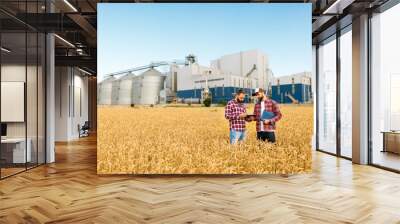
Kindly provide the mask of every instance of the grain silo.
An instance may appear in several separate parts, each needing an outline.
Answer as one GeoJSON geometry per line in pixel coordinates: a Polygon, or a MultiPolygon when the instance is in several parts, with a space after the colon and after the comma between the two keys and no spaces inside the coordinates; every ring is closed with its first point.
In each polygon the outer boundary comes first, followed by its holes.
{"type": "Polygon", "coordinates": [[[133,92],[133,104],[142,104],[146,105],[155,104],[159,103],[159,92],[163,89],[165,78],[163,74],[152,68],[138,76],[133,79],[133,86],[132,84],[133,92]]]}
{"type": "Polygon", "coordinates": [[[121,79],[115,79],[112,83],[111,100],[111,104],[114,105],[118,105],[119,99],[120,80],[121,79]]]}
{"type": "Polygon", "coordinates": [[[128,73],[119,79],[120,83],[119,81],[118,100],[118,105],[131,105],[133,102],[133,81],[135,78],[135,74],[131,73],[128,73]]]}
{"type": "Polygon", "coordinates": [[[105,79],[98,84],[98,104],[101,105],[111,105],[112,103],[112,97],[113,83],[117,79],[111,76],[105,79]]]}

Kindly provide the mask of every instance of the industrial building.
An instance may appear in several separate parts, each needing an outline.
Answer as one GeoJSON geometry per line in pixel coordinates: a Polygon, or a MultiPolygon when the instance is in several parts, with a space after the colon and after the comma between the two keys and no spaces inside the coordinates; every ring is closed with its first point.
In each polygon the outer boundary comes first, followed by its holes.
{"type": "Polygon", "coordinates": [[[148,105],[162,103],[173,102],[198,103],[202,102],[205,98],[210,97],[213,103],[227,102],[232,98],[237,89],[243,89],[246,93],[246,102],[249,102],[252,92],[259,86],[268,89],[271,76],[271,69],[269,69],[267,56],[259,50],[249,50],[223,56],[210,62],[210,66],[206,66],[200,65],[194,55],[188,55],[184,63],[176,61],[172,62],[152,63],[146,66],[142,66],[106,75],[105,79],[99,83],[98,90],[98,104],[103,105],[119,105],[142,104],[148,105]],[[169,71],[163,74],[155,69],[159,66],[169,66],[169,71]],[[136,75],[132,72],[142,71],[141,75],[136,75]]]}
{"type": "Polygon", "coordinates": [[[272,99],[279,103],[287,104],[290,103],[312,103],[312,74],[309,72],[305,72],[286,76],[276,77],[272,78],[271,86],[271,90],[270,94],[272,99]]]}
{"type": "MultiPolygon", "coordinates": [[[[96,104],[112,104],[114,76],[101,84],[107,91],[97,90],[96,50],[97,46],[97,2],[172,2],[161,0],[102,0],[1,0],[0,5],[0,40],[1,121],[2,137],[0,147],[0,223],[194,223],[250,223],[254,222],[281,223],[400,223],[400,190],[399,118],[400,70],[399,56],[400,48],[400,4],[398,0],[304,0],[287,0],[288,4],[301,2],[312,5],[312,22],[313,67],[312,80],[314,111],[314,124],[312,145],[313,173],[286,177],[266,175],[188,176],[181,177],[171,176],[99,176],[96,172],[96,135],[97,121],[96,104]],[[88,138],[79,138],[77,132],[83,121],[89,121],[91,134],[88,138]],[[15,157],[9,156],[14,151],[15,157]]],[[[224,87],[237,88],[246,86],[245,74],[251,70],[252,63],[237,68],[231,73],[224,71],[224,65],[217,63],[203,69],[211,69],[217,80],[211,81],[211,88],[219,88],[220,92],[215,94],[214,99],[229,92],[224,87]]],[[[198,74],[178,85],[177,72],[165,77],[167,88],[161,89],[160,102],[174,99],[174,92],[198,89],[207,81],[196,64],[185,74],[198,74]]],[[[121,78],[117,100],[124,104],[131,100],[127,96],[134,81],[125,82],[121,78]]],[[[263,1],[255,0],[253,4],[283,2],[279,0],[263,1]]],[[[139,75],[149,68],[132,73],[139,75]]],[[[246,80],[255,82],[256,75],[246,80]]],[[[155,71],[155,80],[162,80],[155,71]]],[[[187,96],[199,96],[194,91],[187,96]]],[[[285,30],[292,27],[278,27],[285,30]]]]}
{"type": "Polygon", "coordinates": [[[110,105],[113,103],[112,98],[113,100],[113,96],[118,95],[117,91],[118,82],[117,81],[116,83],[117,79],[113,77],[107,77],[107,78],[100,83],[99,83],[97,88],[98,104],[101,105],[110,105]],[[113,93],[114,91],[114,95],[113,93]]]}
{"type": "Polygon", "coordinates": [[[160,93],[164,90],[166,75],[161,73],[153,68],[151,68],[136,76],[133,72],[129,72],[118,78],[113,76],[109,76],[99,83],[97,92],[99,105],[130,105],[134,104],[141,105],[152,105],[161,103],[160,93]]]}
{"type": "Polygon", "coordinates": [[[136,77],[133,81],[132,90],[133,88],[133,101],[132,99],[133,104],[156,104],[160,102],[159,95],[160,91],[163,89],[165,77],[158,71],[154,69],[149,69],[149,70],[136,77]]]}
{"type": "Polygon", "coordinates": [[[182,64],[184,62],[178,62],[174,61],[172,62],[159,62],[122,71],[119,71],[105,76],[105,79],[98,83],[97,95],[98,97],[97,101],[99,105],[151,105],[170,102],[175,98],[176,92],[176,80],[176,73],[172,72],[178,67],[178,64],[182,64]],[[170,66],[170,72],[166,73],[162,73],[155,68],[161,66],[170,66]],[[134,73],[140,73],[137,75],[134,73]]]}
{"type": "MultiPolygon", "coordinates": [[[[133,73],[128,73],[120,78],[119,80],[114,80],[114,83],[116,83],[115,88],[118,90],[116,95],[117,98],[115,103],[121,105],[129,105],[133,103],[132,95],[133,93],[133,87],[135,78],[135,74],[133,73]]],[[[102,87],[103,82],[98,84],[98,90],[101,94],[104,89],[103,85],[102,87]]],[[[101,96],[100,94],[100,99],[104,99],[108,96],[101,96]]],[[[98,103],[101,104],[105,104],[103,103],[98,103]]],[[[112,77],[112,78],[116,79],[113,77],[112,77]]]]}
{"type": "Polygon", "coordinates": [[[177,97],[184,99],[192,98],[202,100],[204,97],[204,91],[208,91],[207,94],[211,98],[213,103],[225,102],[230,100],[237,89],[242,89],[247,93],[246,100],[247,102],[250,98],[251,94],[255,88],[260,87],[268,88],[270,72],[267,55],[256,49],[254,50],[243,51],[223,56],[210,62],[210,67],[202,66],[196,63],[192,63],[187,66],[177,69],[177,97]]]}

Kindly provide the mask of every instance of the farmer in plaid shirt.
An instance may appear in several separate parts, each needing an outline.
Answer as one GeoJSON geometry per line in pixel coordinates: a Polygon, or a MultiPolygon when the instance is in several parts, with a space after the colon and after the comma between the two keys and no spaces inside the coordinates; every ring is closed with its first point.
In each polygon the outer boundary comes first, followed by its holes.
{"type": "Polygon", "coordinates": [[[245,119],[247,115],[245,105],[243,104],[245,95],[244,91],[241,89],[237,91],[237,92],[234,99],[230,100],[227,104],[225,108],[225,118],[229,120],[230,134],[230,142],[231,144],[235,144],[244,140],[245,139],[246,121],[245,119]]]}
{"type": "Polygon", "coordinates": [[[257,102],[254,108],[254,112],[256,123],[257,139],[259,140],[266,141],[274,143],[276,140],[275,136],[276,122],[280,120],[282,116],[281,112],[280,112],[278,104],[273,100],[268,98],[263,89],[257,88],[253,96],[257,96],[257,102]],[[260,118],[264,110],[274,113],[274,117],[268,120],[261,121],[260,118]]]}

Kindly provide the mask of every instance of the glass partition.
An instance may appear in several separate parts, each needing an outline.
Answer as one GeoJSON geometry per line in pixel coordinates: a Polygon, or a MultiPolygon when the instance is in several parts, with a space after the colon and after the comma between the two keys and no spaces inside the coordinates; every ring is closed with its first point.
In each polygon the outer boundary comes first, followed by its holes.
{"type": "MultiPolygon", "coordinates": [[[[0,12],[0,43],[1,49],[0,66],[1,96],[0,100],[1,122],[0,165],[0,178],[4,178],[37,166],[37,165],[45,163],[45,64],[46,57],[45,46],[46,43],[45,34],[26,24],[10,16],[0,12]]],[[[45,1],[19,1],[17,5],[15,2],[0,2],[1,7],[13,8],[19,13],[40,13],[44,12],[43,7],[45,1]]]]}
{"type": "Polygon", "coordinates": [[[38,61],[38,50],[37,48],[38,36],[36,32],[27,31],[27,96],[26,100],[27,106],[26,108],[27,112],[27,144],[28,142],[27,150],[31,151],[30,156],[31,157],[27,164],[27,168],[33,167],[37,165],[37,161],[38,153],[37,155],[38,143],[37,135],[38,129],[38,106],[37,108],[38,100],[37,102],[38,96],[37,80],[38,78],[38,69],[37,65],[38,61]]]}
{"type": "Polygon", "coordinates": [[[26,162],[30,162],[31,154],[29,143],[27,145],[26,104],[26,81],[27,69],[26,62],[27,58],[26,45],[26,32],[3,33],[1,35],[1,89],[1,124],[2,128],[1,145],[1,156],[2,166],[1,174],[3,178],[25,170],[26,168],[26,162]]]}

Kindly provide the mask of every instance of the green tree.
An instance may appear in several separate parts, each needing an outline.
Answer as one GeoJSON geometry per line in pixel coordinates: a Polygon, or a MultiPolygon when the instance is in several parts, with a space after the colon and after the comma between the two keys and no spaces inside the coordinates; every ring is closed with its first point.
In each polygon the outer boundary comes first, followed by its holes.
{"type": "Polygon", "coordinates": [[[209,98],[204,99],[204,100],[203,102],[204,106],[209,107],[211,106],[211,98],[207,97],[209,98]]]}

